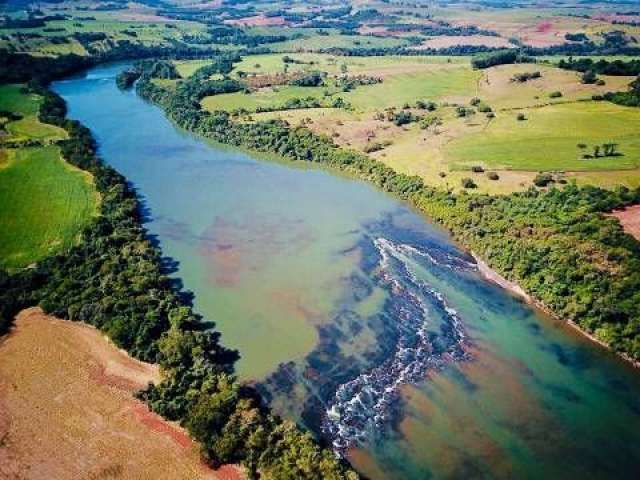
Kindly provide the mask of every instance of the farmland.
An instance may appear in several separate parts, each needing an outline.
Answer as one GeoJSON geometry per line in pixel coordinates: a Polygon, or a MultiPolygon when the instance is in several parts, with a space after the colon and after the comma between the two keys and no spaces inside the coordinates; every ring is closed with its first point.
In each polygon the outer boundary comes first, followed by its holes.
{"type": "Polygon", "coordinates": [[[2,86],[0,109],[18,114],[24,117],[4,124],[6,132],[2,138],[10,148],[13,142],[28,141],[36,143],[31,147],[0,149],[0,222],[4,227],[0,230],[0,266],[13,269],[26,266],[50,254],[73,244],[90,218],[97,213],[98,198],[90,175],[67,164],[60,156],[60,151],[54,142],[67,137],[63,129],[42,123],[35,117],[41,100],[35,95],[22,93],[22,87],[17,85],[2,86]]]}
{"type": "Polygon", "coordinates": [[[3,443],[0,453],[0,478],[35,479],[51,476],[62,480],[78,478],[141,478],[214,479],[219,478],[201,465],[194,447],[182,430],[165,422],[150,412],[142,402],[134,400],[131,393],[159,379],[158,367],[134,360],[119,350],[92,327],[47,316],[38,309],[28,309],[19,314],[15,330],[0,345],[0,433],[3,443]]]}
{"type": "Polygon", "coordinates": [[[65,247],[72,245],[87,222],[96,213],[97,197],[90,177],[85,173],[70,166],[60,158],[58,147],[50,146],[9,152],[8,158],[0,168],[0,223],[4,226],[0,231],[0,264],[5,267],[14,268],[23,267],[65,247]]]}
{"type": "MultiPolygon", "coordinates": [[[[624,90],[634,77],[601,76],[599,84],[582,84],[579,73],[558,68],[549,62],[498,66],[480,71],[471,69],[468,57],[340,57],[323,54],[302,54],[245,56],[230,75],[245,79],[249,84],[274,76],[299,75],[316,71],[325,72],[327,80],[319,87],[305,87],[283,84],[203,98],[202,104],[205,109],[244,112],[244,122],[279,118],[329,136],[340,145],[364,151],[402,172],[419,175],[430,185],[459,189],[461,179],[471,175],[480,189],[490,193],[506,193],[527,188],[539,171],[562,172],[559,177],[583,178],[600,185],[610,185],[617,172],[627,172],[616,177],[629,186],[636,185],[640,174],[640,111],[591,99],[610,91],[624,90]],[[380,115],[391,110],[410,112],[420,117],[437,118],[437,125],[425,127],[419,121],[397,126],[380,115]],[[344,91],[336,87],[335,78],[374,74],[382,81],[344,91]],[[616,156],[588,158],[593,149],[607,143],[616,143],[616,156]],[[313,97],[322,108],[288,108],[286,102],[313,97]],[[435,111],[426,113],[414,108],[417,100],[434,102],[435,111]],[[336,97],[346,102],[346,108],[327,108],[336,97]],[[496,171],[498,179],[488,179],[485,171],[496,171]],[[591,171],[605,172],[601,178],[591,175],[591,171]],[[471,167],[481,167],[480,172],[471,172],[471,167]]],[[[183,61],[178,68],[190,73],[196,70],[183,61]]],[[[193,62],[193,66],[202,66],[204,62],[193,62]]]]}

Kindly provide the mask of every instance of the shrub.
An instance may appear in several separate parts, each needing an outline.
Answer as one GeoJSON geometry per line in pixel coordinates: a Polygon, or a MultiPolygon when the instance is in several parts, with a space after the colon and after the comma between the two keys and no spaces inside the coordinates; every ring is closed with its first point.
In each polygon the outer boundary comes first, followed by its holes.
{"type": "Polygon", "coordinates": [[[527,118],[524,113],[518,113],[516,118],[517,118],[518,121],[523,121],[527,120],[527,118]]]}
{"type": "Polygon", "coordinates": [[[587,70],[582,74],[581,78],[581,82],[584,84],[592,84],[596,83],[597,79],[597,77],[594,71],[592,70],[587,70]]]}
{"type": "Polygon", "coordinates": [[[471,167],[471,171],[475,173],[482,173],[484,172],[484,168],[482,166],[476,165],[471,167]]]}
{"type": "Polygon", "coordinates": [[[472,189],[477,188],[477,186],[474,181],[470,178],[466,177],[461,179],[461,183],[463,188],[472,189]]]}
{"type": "Polygon", "coordinates": [[[550,98],[559,98],[563,96],[563,94],[559,91],[553,91],[555,92],[551,92],[549,95],[550,98]]]}
{"type": "Polygon", "coordinates": [[[490,180],[496,181],[499,180],[500,177],[499,176],[496,172],[489,172],[488,171],[487,176],[490,180]]]}
{"type": "Polygon", "coordinates": [[[549,185],[550,183],[554,183],[554,179],[552,175],[547,173],[540,173],[534,178],[533,182],[536,186],[541,187],[545,187],[549,185]]]}

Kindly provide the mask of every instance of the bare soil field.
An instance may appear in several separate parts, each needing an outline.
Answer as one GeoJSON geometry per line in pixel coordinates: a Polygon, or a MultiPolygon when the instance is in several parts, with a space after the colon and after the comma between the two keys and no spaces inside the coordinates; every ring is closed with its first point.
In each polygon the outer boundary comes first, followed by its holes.
{"type": "Polygon", "coordinates": [[[284,18],[280,16],[270,17],[259,15],[257,16],[247,17],[238,19],[226,20],[224,22],[225,24],[241,26],[277,26],[286,25],[287,23],[284,18]]]}
{"type": "Polygon", "coordinates": [[[200,462],[196,447],[182,429],[165,421],[132,396],[134,392],[159,379],[159,372],[156,366],[135,360],[109,342],[100,332],[89,326],[46,316],[40,309],[32,308],[20,313],[10,334],[0,341],[0,479],[126,479],[218,479],[241,478],[234,466],[215,473],[200,462]]]}
{"type": "Polygon", "coordinates": [[[611,216],[618,218],[625,232],[631,235],[640,241],[640,205],[635,205],[619,211],[614,212],[611,216]]]}
{"type": "Polygon", "coordinates": [[[483,46],[499,48],[515,48],[515,45],[511,44],[507,39],[500,37],[485,35],[474,35],[470,36],[440,36],[431,38],[425,41],[421,45],[414,47],[416,50],[429,49],[431,48],[436,49],[446,48],[456,46],[483,46]]]}

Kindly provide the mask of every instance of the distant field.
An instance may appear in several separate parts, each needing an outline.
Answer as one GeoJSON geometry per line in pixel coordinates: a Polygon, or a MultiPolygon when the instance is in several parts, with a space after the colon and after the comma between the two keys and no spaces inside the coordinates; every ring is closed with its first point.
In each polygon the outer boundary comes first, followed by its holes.
{"type": "Polygon", "coordinates": [[[556,105],[523,110],[528,120],[518,122],[515,112],[499,113],[482,132],[472,133],[451,142],[445,149],[457,166],[479,164],[494,168],[507,168],[521,170],[570,170],[575,171],[628,169],[640,167],[640,110],[601,102],[583,102],[579,103],[556,105]],[[589,159],[580,158],[583,152],[576,144],[587,144],[586,152],[591,152],[592,146],[615,141],[619,146],[619,150],[623,155],[618,157],[589,159]]]}
{"type": "MultiPolygon", "coordinates": [[[[491,193],[506,193],[528,187],[538,171],[565,171],[580,182],[585,178],[594,183],[607,186],[620,182],[635,186],[640,166],[640,110],[590,100],[593,95],[626,89],[633,77],[600,76],[605,85],[582,84],[578,73],[543,64],[503,65],[480,71],[471,70],[468,58],[428,57],[341,57],[308,53],[288,55],[295,60],[287,66],[288,72],[318,70],[333,75],[346,71],[347,75],[377,75],[384,80],[380,84],[360,86],[347,93],[324,87],[304,87],[282,86],[205,98],[202,105],[209,110],[230,110],[280,106],[290,99],[308,97],[322,98],[326,91],[351,103],[352,110],[324,108],[281,111],[253,115],[254,120],[281,118],[293,125],[303,124],[314,131],[332,137],[339,145],[363,151],[374,141],[384,146],[368,154],[402,172],[422,176],[429,184],[458,189],[462,178],[471,176],[481,190],[491,193]],[[424,130],[414,123],[400,127],[388,121],[376,119],[376,113],[392,107],[399,109],[406,105],[413,106],[418,99],[438,102],[437,111],[427,114],[440,118],[441,125],[424,130]],[[582,155],[605,143],[616,143],[620,156],[585,159],[582,155]],[[495,119],[490,119],[469,104],[475,96],[494,111],[495,119]],[[490,180],[485,173],[471,173],[470,168],[477,165],[499,172],[499,180],[490,180]],[[514,80],[516,74],[540,72],[540,77],[521,82],[514,80]],[[472,109],[472,115],[460,119],[456,112],[459,106],[472,109]],[[601,177],[590,175],[591,171],[605,172],[601,177]],[[527,120],[516,120],[519,113],[524,114],[527,120]],[[627,175],[616,175],[625,170],[627,175]]],[[[284,72],[285,66],[281,54],[247,56],[234,69],[249,75],[267,75],[284,72]]],[[[414,114],[425,115],[422,111],[413,109],[414,114]]]]}
{"type": "Polygon", "coordinates": [[[406,40],[393,37],[385,37],[363,36],[345,35],[334,34],[326,36],[316,35],[306,38],[285,41],[271,44],[270,48],[275,51],[288,52],[321,50],[328,48],[379,48],[405,46],[409,44],[406,40]]]}
{"type": "Polygon", "coordinates": [[[6,140],[18,141],[32,139],[41,141],[56,140],[66,138],[66,132],[62,129],[58,127],[41,123],[37,118],[37,114],[40,103],[40,99],[34,95],[26,95],[21,92],[22,85],[4,85],[0,87],[0,110],[10,111],[21,114],[24,118],[5,124],[4,128],[7,135],[6,140]]]}
{"type": "Polygon", "coordinates": [[[0,166],[0,265],[9,268],[18,268],[26,266],[61,248],[67,247],[75,242],[80,231],[90,218],[97,213],[98,198],[91,179],[87,174],[70,166],[60,158],[59,149],[54,146],[40,148],[31,148],[10,152],[8,160],[0,166]]]}
{"type": "MultiPolygon", "coordinates": [[[[340,65],[346,65],[347,74],[364,74],[382,77],[384,82],[373,85],[361,86],[349,92],[333,92],[351,104],[355,110],[364,111],[402,105],[406,102],[414,102],[418,99],[438,99],[448,96],[466,95],[474,90],[480,74],[459,60],[449,63],[445,57],[425,58],[399,57],[370,57],[340,58],[311,54],[304,56],[293,56],[296,60],[308,63],[300,64],[290,64],[289,71],[304,70],[319,70],[334,74],[340,71],[340,65]]],[[[250,94],[238,93],[219,95],[205,98],[202,103],[207,110],[244,108],[252,110],[259,106],[278,106],[293,98],[313,97],[320,98],[328,89],[324,87],[308,87],[281,86],[273,88],[266,88],[250,94]]],[[[242,71],[247,73],[268,74],[282,72],[284,67],[281,56],[277,55],[250,56],[236,66],[235,72],[242,71]]]]}
{"type": "Polygon", "coordinates": [[[579,73],[539,64],[520,64],[516,65],[502,65],[485,70],[478,84],[479,89],[477,95],[497,110],[512,108],[520,108],[544,105],[551,103],[563,103],[568,101],[587,100],[597,94],[601,95],[609,91],[625,90],[634,77],[616,76],[600,76],[599,78],[605,81],[605,85],[585,84],[581,83],[579,73]],[[521,83],[513,80],[516,74],[528,73],[539,72],[542,77],[521,83]],[[560,92],[561,96],[557,98],[550,98],[551,92],[560,92]]]}
{"type": "Polygon", "coordinates": [[[507,39],[500,37],[484,35],[456,36],[448,36],[444,35],[426,39],[420,46],[414,47],[417,49],[435,49],[446,48],[456,46],[484,46],[498,48],[513,48],[516,46],[512,44],[507,39]]]}

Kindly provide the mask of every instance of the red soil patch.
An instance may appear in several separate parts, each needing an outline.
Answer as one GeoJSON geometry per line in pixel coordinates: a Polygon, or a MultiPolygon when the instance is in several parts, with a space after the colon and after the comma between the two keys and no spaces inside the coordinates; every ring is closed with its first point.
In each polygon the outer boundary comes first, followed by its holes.
{"type": "Polygon", "coordinates": [[[432,38],[423,42],[421,45],[414,47],[414,49],[419,50],[432,48],[435,49],[446,48],[456,46],[484,46],[498,48],[515,48],[515,45],[511,44],[507,39],[500,37],[480,35],[475,35],[471,36],[440,36],[432,38]]]}
{"type": "Polygon", "coordinates": [[[553,26],[552,22],[548,21],[543,21],[545,22],[540,22],[536,27],[536,31],[542,33],[546,33],[551,31],[553,26]]]}
{"type": "Polygon", "coordinates": [[[145,404],[139,402],[134,406],[132,410],[136,417],[140,422],[154,431],[160,433],[169,438],[184,449],[192,449],[193,443],[189,436],[182,430],[170,424],[157,414],[149,410],[145,404]]]}
{"type": "Polygon", "coordinates": [[[615,211],[610,215],[619,220],[625,232],[631,235],[640,241],[640,205],[637,205],[629,207],[623,210],[615,211]]]}

